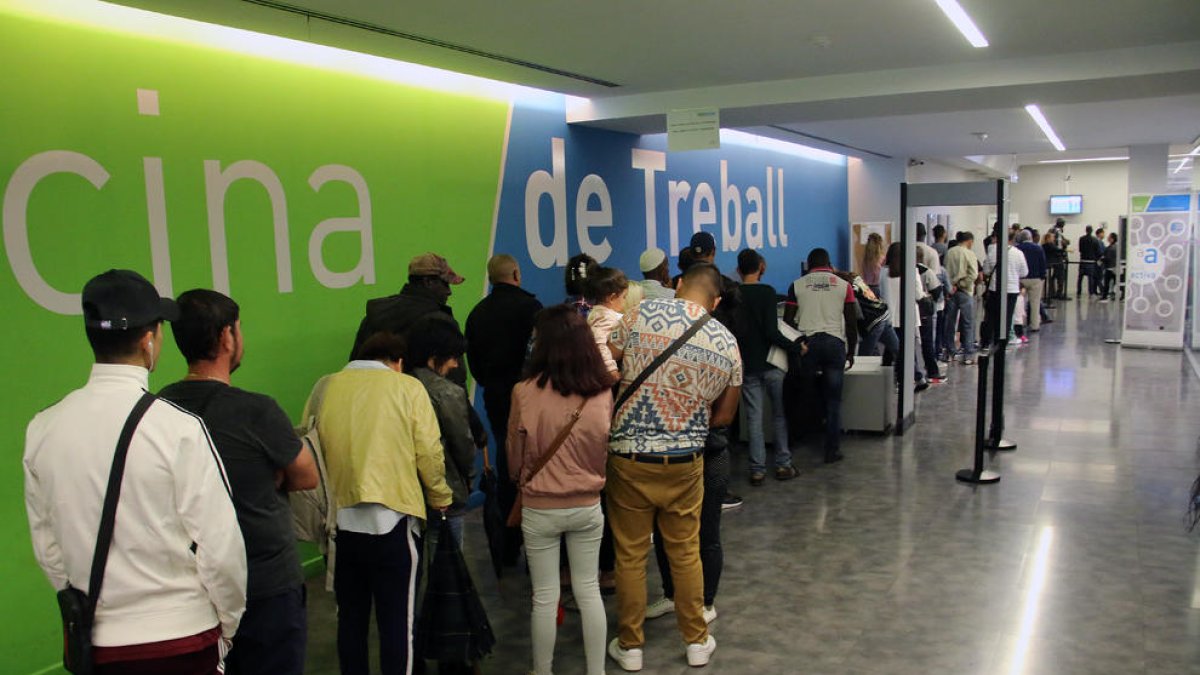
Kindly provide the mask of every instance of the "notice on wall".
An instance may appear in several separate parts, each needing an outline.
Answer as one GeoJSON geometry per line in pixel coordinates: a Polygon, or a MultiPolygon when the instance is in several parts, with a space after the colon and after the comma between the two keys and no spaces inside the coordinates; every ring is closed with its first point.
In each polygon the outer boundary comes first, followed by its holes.
{"type": "Polygon", "coordinates": [[[1122,345],[1182,348],[1191,224],[1190,194],[1133,196],[1125,251],[1127,292],[1122,345]]]}
{"type": "Polygon", "coordinates": [[[699,108],[667,111],[668,150],[672,152],[714,149],[720,148],[720,133],[719,112],[717,108],[699,108]]]}

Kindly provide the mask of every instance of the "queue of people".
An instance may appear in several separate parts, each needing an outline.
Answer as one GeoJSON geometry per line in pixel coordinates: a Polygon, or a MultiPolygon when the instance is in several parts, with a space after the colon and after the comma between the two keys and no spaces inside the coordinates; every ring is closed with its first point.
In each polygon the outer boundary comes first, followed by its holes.
{"type": "MultiPolygon", "coordinates": [[[[135,272],[112,270],[91,280],[83,291],[84,328],[96,358],[88,384],[37,416],[29,426],[25,454],[26,500],[36,556],[55,588],[89,590],[104,502],[120,498],[92,633],[96,672],[303,673],[306,643],[305,598],[288,493],[318,488],[323,474],[334,532],[330,563],[338,611],[337,650],[343,674],[368,673],[370,612],[375,611],[380,665],[385,673],[424,672],[425,657],[414,643],[420,586],[442,519],[458,547],[479,455],[490,440],[464,389],[468,369],[479,385],[497,458],[499,509],[514,516],[500,536],[499,565],[517,567],[523,550],[532,585],[532,673],[552,673],[556,624],[565,578],[581,615],[588,675],[603,673],[607,657],[628,672],[643,668],[644,622],[674,613],[689,666],[709,664],[717,644],[711,632],[724,557],[720,533],[722,512],[742,502],[729,488],[738,407],[745,407],[750,487],[800,476],[791,452],[799,438],[790,418],[802,382],[814,394],[825,464],[841,462],[841,388],[856,355],[882,353],[896,365],[899,288],[906,274],[916,291],[918,390],[945,380],[943,359],[959,349],[971,363],[977,286],[986,284],[996,253],[978,259],[970,232],[948,244],[937,227],[932,244],[919,243],[915,266],[904,270],[897,245],[869,244],[864,276],[834,269],[828,251],[813,248],[785,300],[763,278],[769,262],[755,249],[740,252],[735,281],[715,267],[716,240],[702,231],[691,239],[672,280],[667,253],[652,247],[639,256],[640,281],[579,254],[566,265],[564,301],[547,306],[523,288],[518,261],[502,253],[487,262],[491,290],[460,327],[446,301],[463,278],[434,252],[413,257],[400,292],[368,302],[345,367],[316,382],[302,417],[314,421],[320,448],[303,443],[274,399],[231,385],[244,353],[238,304],[222,293],[198,288],[171,301],[135,272]],[[142,420],[125,418],[145,390],[162,348],[162,321],[169,321],[188,374],[153,397],[142,420]],[[123,436],[135,461],[110,473],[109,453],[123,436]],[[618,634],[609,641],[602,594],[616,592],[618,634]],[[655,549],[663,594],[647,597],[646,566],[655,549]],[[111,474],[120,491],[103,488],[111,474]]],[[[1040,294],[1032,233],[1020,232],[1009,249],[1008,316],[1023,291],[1035,316],[1040,294]]],[[[477,663],[440,661],[439,672],[472,672],[477,663]]],[[[990,294],[986,322],[996,315],[999,292],[990,294]]]]}

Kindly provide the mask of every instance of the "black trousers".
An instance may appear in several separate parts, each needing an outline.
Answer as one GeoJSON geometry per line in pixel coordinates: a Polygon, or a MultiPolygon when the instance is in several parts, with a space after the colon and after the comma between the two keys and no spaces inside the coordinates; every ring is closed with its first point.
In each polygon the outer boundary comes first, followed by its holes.
{"type": "MultiPolygon", "coordinates": [[[[517,486],[509,477],[506,449],[506,437],[511,407],[511,393],[513,385],[484,387],[483,392],[484,403],[496,450],[496,459],[495,463],[498,485],[498,496],[502,512],[506,514],[511,511],[517,495],[517,486]]],[[[506,566],[515,566],[519,559],[523,539],[520,526],[506,529],[503,539],[502,564],[506,566]]]]}
{"type": "Polygon", "coordinates": [[[922,355],[927,378],[940,377],[940,373],[936,356],[935,343],[935,328],[937,324],[937,314],[930,315],[921,317],[921,325],[919,331],[922,355]]]}
{"type": "MultiPolygon", "coordinates": [[[[987,295],[986,311],[981,329],[980,345],[987,348],[997,337],[996,333],[1000,310],[1000,293],[989,291],[987,295]]],[[[1007,313],[1005,325],[1001,327],[998,339],[1007,339],[1012,326],[1014,312],[1019,293],[1006,293],[1007,313]]]]}
{"type": "Polygon", "coordinates": [[[306,587],[302,584],[281,593],[262,598],[250,598],[225,663],[225,675],[302,675],[304,671],[307,633],[306,612],[306,587]]]}
{"type": "Polygon", "coordinates": [[[380,645],[379,653],[380,671],[383,675],[404,675],[413,661],[413,627],[409,621],[416,613],[416,593],[422,538],[410,526],[410,519],[406,517],[390,532],[384,535],[369,535],[338,529],[336,533],[337,553],[334,587],[338,611],[337,648],[341,675],[369,675],[368,652],[368,633],[371,610],[374,606],[380,645]]]}
{"type": "MultiPolygon", "coordinates": [[[[720,525],[723,501],[727,493],[730,476],[730,465],[727,430],[715,431],[709,433],[709,445],[723,444],[719,448],[706,450],[704,458],[704,493],[701,510],[699,540],[698,544],[703,572],[705,606],[710,606],[714,603],[723,569],[723,551],[720,535],[720,525]],[[721,435],[721,440],[713,439],[713,435],[721,435]]],[[[656,527],[654,540],[655,552],[661,577],[664,596],[673,600],[674,588],[669,562],[663,544],[663,540],[656,527]]]]}
{"type": "Polygon", "coordinates": [[[1082,285],[1085,277],[1087,280],[1088,291],[1089,295],[1096,295],[1098,291],[1099,274],[1099,270],[1095,261],[1081,261],[1079,265],[1079,273],[1077,278],[1076,291],[1076,297],[1082,296],[1082,285]]]}

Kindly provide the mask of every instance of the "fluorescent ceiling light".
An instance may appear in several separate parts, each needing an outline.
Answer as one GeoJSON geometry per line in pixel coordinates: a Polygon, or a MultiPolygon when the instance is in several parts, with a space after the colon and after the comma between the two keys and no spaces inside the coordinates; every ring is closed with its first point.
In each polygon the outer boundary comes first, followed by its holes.
{"type": "Polygon", "coordinates": [[[1120,161],[1126,161],[1130,158],[1127,156],[1112,156],[1110,157],[1099,157],[1093,158],[1071,159],[1040,160],[1037,164],[1055,164],[1074,163],[1097,162],[1120,161]]]}
{"type": "Polygon", "coordinates": [[[1171,174],[1178,174],[1187,164],[1190,158],[1184,158],[1174,170],[1171,174]]]}
{"type": "Polygon", "coordinates": [[[935,0],[938,6],[973,47],[979,48],[988,47],[989,43],[970,17],[959,4],[958,0],[935,0]]]}
{"type": "Polygon", "coordinates": [[[1030,115],[1040,128],[1046,137],[1059,152],[1065,151],[1066,148],[1039,108],[1036,104],[1030,104],[1025,106],[1025,111],[1030,115]]]}

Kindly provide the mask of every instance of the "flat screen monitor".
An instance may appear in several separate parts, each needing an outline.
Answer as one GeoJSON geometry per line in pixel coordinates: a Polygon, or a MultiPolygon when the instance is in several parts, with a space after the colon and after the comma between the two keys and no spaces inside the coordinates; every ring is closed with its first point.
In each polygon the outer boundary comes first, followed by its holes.
{"type": "Polygon", "coordinates": [[[1082,212],[1083,195],[1051,195],[1049,202],[1049,211],[1050,215],[1076,215],[1082,212]]]}

